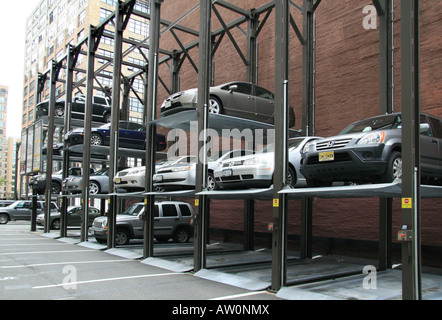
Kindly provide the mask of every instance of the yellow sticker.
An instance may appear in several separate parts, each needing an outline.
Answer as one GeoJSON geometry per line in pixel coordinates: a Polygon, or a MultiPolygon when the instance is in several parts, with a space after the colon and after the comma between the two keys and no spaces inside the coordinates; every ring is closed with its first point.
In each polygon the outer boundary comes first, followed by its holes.
{"type": "Polygon", "coordinates": [[[199,199],[195,199],[195,206],[199,206],[199,199]]]}
{"type": "Polygon", "coordinates": [[[279,207],[279,199],[273,199],[273,207],[279,207]]]}
{"type": "Polygon", "coordinates": [[[402,198],[402,209],[412,209],[413,205],[412,202],[412,198],[402,198]]]}

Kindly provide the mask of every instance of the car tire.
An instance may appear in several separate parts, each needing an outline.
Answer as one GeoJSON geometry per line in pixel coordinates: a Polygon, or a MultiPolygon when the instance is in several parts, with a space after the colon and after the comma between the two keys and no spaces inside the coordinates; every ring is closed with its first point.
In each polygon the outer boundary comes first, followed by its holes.
{"type": "Polygon", "coordinates": [[[191,235],[189,230],[185,228],[178,228],[173,236],[174,242],[179,243],[185,243],[189,242],[191,235]]]}
{"type": "Polygon", "coordinates": [[[208,191],[213,191],[218,189],[217,186],[216,181],[214,177],[213,173],[208,173],[207,190],[208,191]]]}
{"type": "Polygon", "coordinates": [[[99,194],[101,190],[100,185],[97,183],[99,182],[91,181],[89,185],[89,193],[92,195],[99,194]]]}
{"type": "Polygon", "coordinates": [[[97,133],[92,133],[91,136],[90,141],[91,139],[91,145],[96,146],[104,145],[103,144],[103,139],[101,135],[97,133]]]}
{"type": "Polygon", "coordinates": [[[209,99],[209,113],[216,114],[222,114],[223,108],[221,101],[217,98],[212,96],[209,99]]]}
{"type": "Polygon", "coordinates": [[[55,117],[64,117],[64,113],[65,113],[64,107],[60,106],[56,106],[54,111],[55,113],[55,117]]]}
{"type": "Polygon", "coordinates": [[[9,216],[7,214],[1,213],[0,216],[0,224],[7,224],[9,221],[9,216]]]}
{"type": "Polygon", "coordinates": [[[390,183],[394,182],[394,180],[403,178],[402,177],[402,157],[400,152],[392,152],[389,159],[387,169],[385,173],[381,176],[381,182],[386,183],[390,183]]]}
{"type": "Polygon", "coordinates": [[[60,219],[54,219],[51,224],[51,229],[56,230],[60,230],[60,219]]]}
{"type": "Polygon", "coordinates": [[[56,182],[52,182],[51,185],[51,193],[54,194],[59,194],[61,192],[61,188],[60,184],[56,182]]]}
{"type": "Polygon", "coordinates": [[[111,113],[107,113],[109,114],[105,114],[104,117],[104,122],[106,123],[110,123],[111,121],[111,113]]]}
{"type": "Polygon", "coordinates": [[[125,245],[129,244],[130,240],[130,237],[129,232],[123,229],[117,229],[115,236],[115,244],[118,245],[125,245]]]}
{"type": "Polygon", "coordinates": [[[288,181],[287,181],[289,186],[293,188],[294,188],[297,182],[297,178],[295,170],[293,169],[289,166],[288,169],[288,181]]]}

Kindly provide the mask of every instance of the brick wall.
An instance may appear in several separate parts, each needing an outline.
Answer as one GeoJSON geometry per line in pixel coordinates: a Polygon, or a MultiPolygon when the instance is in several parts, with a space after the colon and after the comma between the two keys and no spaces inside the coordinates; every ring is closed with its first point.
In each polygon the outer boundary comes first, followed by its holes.
{"type": "MultiPolygon", "coordinates": [[[[371,0],[346,0],[342,1],[322,1],[317,12],[317,71],[316,94],[316,135],[326,136],[336,134],[353,121],[379,114],[379,30],[364,30],[362,23],[364,6],[373,4],[371,0]]],[[[379,199],[316,199],[314,205],[313,236],[365,240],[378,240],[379,199]]],[[[439,34],[442,26],[442,5],[437,1],[423,1],[421,6],[421,95],[423,111],[442,117],[442,38],[439,34]]],[[[226,35],[215,56],[215,85],[234,80],[246,80],[246,68],[226,35]]],[[[274,91],[274,30],[275,22],[274,11],[259,36],[259,84],[274,91]]],[[[298,121],[295,128],[301,128],[302,110],[302,47],[291,29],[290,94],[290,104],[294,106],[298,121]]],[[[243,229],[243,201],[212,201],[211,227],[238,230],[243,229]]],[[[422,241],[424,245],[442,246],[442,239],[437,237],[437,232],[442,229],[442,200],[423,200],[422,207],[422,241]]],[[[400,60],[400,2],[395,0],[395,75],[395,111],[401,111],[400,60]]],[[[165,1],[162,10],[162,18],[174,21],[198,4],[198,0],[165,1]]],[[[271,202],[256,201],[255,231],[265,232],[272,215],[271,202]]],[[[289,218],[289,233],[299,235],[300,221],[300,201],[290,201],[289,218]]],[[[186,60],[181,72],[181,89],[197,87],[197,73],[186,60]]],[[[266,3],[266,0],[230,0],[232,4],[245,9],[256,8],[266,3]]],[[[200,22],[198,8],[180,23],[197,30],[200,22]]],[[[240,29],[233,29],[232,34],[246,56],[246,38],[240,29]]],[[[401,213],[399,199],[394,201],[393,229],[400,227],[401,213]]],[[[179,47],[168,32],[161,37],[161,47],[170,49],[179,47]]],[[[219,7],[225,23],[231,22],[240,16],[219,7]]],[[[302,31],[302,15],[292,6],[292,15],[302,31]]],[[[168,84],[170,71],[162,67],[159,74],[168,84]]],[[[178,33],[184,44],[193,41],[195,37],[178,33]]],[[[198,65],[198,49],[190,51],[193,61],[198,65]]],[[[161,87],[159,91],[159,102],[168,96],[166,91],[161,87]]],[[[220,26],[217,18],[213,15],[213,30],[220,26]]],[[[242,24],[241,29],[246,30],[248,24],[242,24]]]]}

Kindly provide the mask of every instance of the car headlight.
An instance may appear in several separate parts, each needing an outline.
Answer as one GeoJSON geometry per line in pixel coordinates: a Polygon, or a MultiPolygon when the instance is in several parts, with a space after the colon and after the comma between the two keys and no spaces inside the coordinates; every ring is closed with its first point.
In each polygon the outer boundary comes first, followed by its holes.
{"type": "Polygon", "coordinates": [[[313,152],[315,151],[316,147],[316,143],[312,141],[308,142],[307,142],[304,147],[302,151],[302,153],[313,152]]]}
{"type": "Polygon", "coordinates": [[[373,133],[369,133],[362,137],[357,144],[357,145],[361,145],[376,144],[383,143],[385,140],[385,132],[371,132],[373,133]]]}
{"type": "Polygon", "coordinates": [[[106,219],[102,221],[101,225],[101,229],[107,229],[107,223],[108,225],[107,221],[108,223],[107,219],[106,219]]]}

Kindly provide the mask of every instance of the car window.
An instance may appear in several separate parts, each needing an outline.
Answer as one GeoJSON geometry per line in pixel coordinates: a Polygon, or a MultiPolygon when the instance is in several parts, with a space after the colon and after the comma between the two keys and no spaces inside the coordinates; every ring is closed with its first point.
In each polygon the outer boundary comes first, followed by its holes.
{"type": "Polygon", "coordinates": [[[135,131],[145,131],[144,126],[140,125],[142,124],[133,123],[129,123],[129,129],[135,131]]]}
{"type": "Polygon", "coordinates": [[[429,118],[433,128],[434,134],[437,138],[442,139],[442,121],[439,120],[431,117],[429,118]]]}
{"type": "Polygon", "coordinates": [[[190,216],[192,215],[190,210],[188,206],[184,204],[180,204],[179,206],[181,213],[182,216],[190,216]]]}
{"type": "Polygon", "coordinates": [[[388,115],[367,119],[362,120],[354,123],[349,126],[340,133],[340,135],[354,133],[367,132],[379,130],[398,129],[402,128],[401,116],[396,114],[388,115]]]}
{"type": "Polygon", "coordinates": [[[23,204],[23,208],[30,209],[32,206],[33,205],[29,202],[27,202],[23,204]]]}
{"type": "Polygon", "coordinates": [[[106,102],[105,98],[101,97],[94,97],[94,103],[99,104],[104,104],[105,106],[106,102]]]}
{"type": "Polygon", "coordinates": [[[269,91],[261,87],[257,86],[255,86],[255,94],[258,98],[259,97],[272,100],[274,99],[274,94],[269,91]]]}
{"type": "Polygon", "coordinates": [[[81,168],[71,168],[70,171],[70,175],[79,176],[81,175],[81,168]]]}
{"type": "Polygon", "coordinates": [[[121,214],[127,215],[136,216],[142,211],[144,210],[144,204],[133,204],[133,205],[129,207],[123,212],[121,214]]]}
{"type": "Polygon", "coordinates": [[[163,217],[174,217],[178,216],[177,209],[176,211],[176,206],[173,204],[164,204],[162,205],[163,217]]]}
{"type": "Polygon", "coordinates": [[[159,209],[158,205],[155,205],[154,208],[154,217],[159,217],[159,209]]]}

